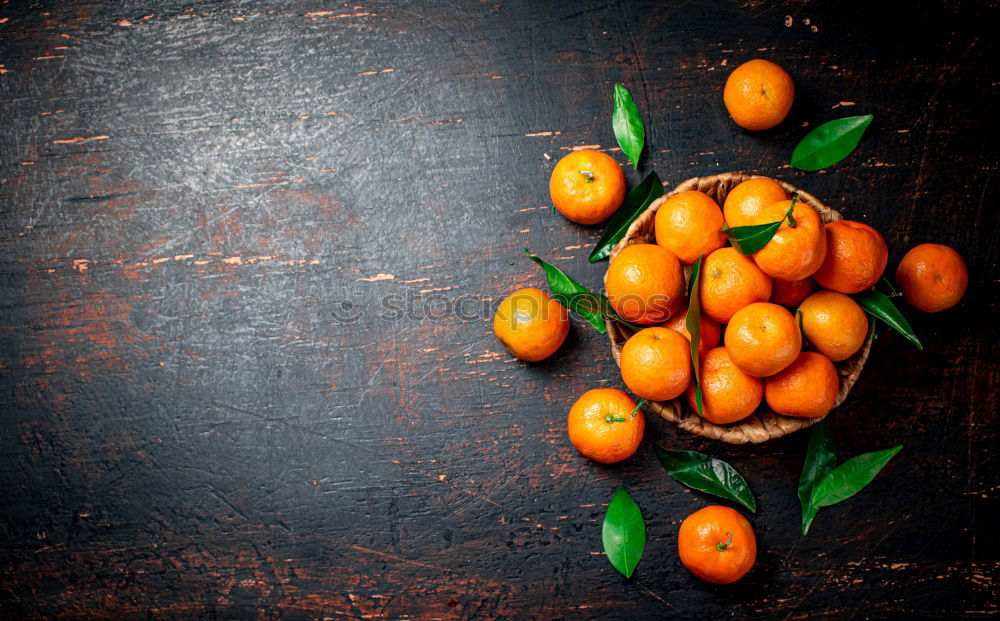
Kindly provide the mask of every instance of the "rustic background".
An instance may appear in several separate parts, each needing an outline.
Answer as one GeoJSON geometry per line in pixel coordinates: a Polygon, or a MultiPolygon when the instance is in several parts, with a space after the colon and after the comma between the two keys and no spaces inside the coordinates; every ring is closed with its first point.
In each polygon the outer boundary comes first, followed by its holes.
{"type": "Polygon", "coordinates": [[[997,613],[998,535],[997,215],[998,3],[758,2],[421,2],[12,1],[0,4],[0,496],[0,616],[230,617],[289,616],[459,618],[720,616],[907,618],[997,613]],[[565,436],[565,413],[585,388],[622,385],[605,339],[580,321],[557,356],[533,366],[510,359],[490,332],[491,307],[517,287],[543,285],[542,273],[521,252],[525,245],[588,285],[599,286],[605,266],[585,262],[601,228],[577,226],[550,212],[546,181],[556,159],[575,147],[594,144],[624,162],[610,130],[612,84],[628,85],[647,121],[649,147],[630,183],[654,168],[669,187],[691,176],[736,170],[784,178],[885,233],[893,267],[909,246],[931,240],[956,246],[970,264],[970,290],[959,307],[932,317],[909,312],[925,352],[883,330],[862,380],[831,423],[843,457],[900,443],[906,448],[864,493],[820,513],[808,538],[801,536],[795,487],[807,437],[802,433],[761,447],[731,447],[693,438],[653,419],[637,456],[613,468],[578,457],[565,436]],[[678,562],[675,539],[680,520],[712,499],[681,489],[654,462],[653,442],[721,455],[742,470],[758,496],[759,563],[741,584],[723,588],[696,581],[678,562]],[[749,135],[729,121],[720,94],[728,70],[754,56],[777,60],[796,80],[797,101],[789,120],[773,131],[749,135]],[[807,128],[832,118],[871,112],[876,119],[855,155],[824,174],[794,173],[785,162],[807,128]],[[629,488],[648,521],[649,545],[633,580],[622,579],[601,555],[600,522],[617,485],[629,488]]]}

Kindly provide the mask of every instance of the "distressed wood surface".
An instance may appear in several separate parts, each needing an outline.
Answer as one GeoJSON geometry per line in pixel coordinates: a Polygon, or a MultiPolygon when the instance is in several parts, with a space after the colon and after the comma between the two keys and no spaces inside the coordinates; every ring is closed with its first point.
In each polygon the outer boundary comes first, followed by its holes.
{"type": "Polygon", "coordinates": [[[998,516],[997,228],[997,3],[747,2],[346,2],[15,1],[0,3],[0,495],[0,616],[11,617],[655,618],[779,617],[907,618],[978,617],[997,613],[998,516]],[[927,348],[921,354],[895,333],[881,332],[861,381],[830,421],[843,457],[900,443],[906,447],[868,489],[841,505],[821,510],[808,538],[800,536],[796,484],[807,437],[801,433],[763,446],[733,447],[684,435],[653,419],[637,456],[614,468],[589,463],[574,452],[564,431],[567,408],[587,388],[622,385],[605,338],[580,321],[555,357],[531,366],[511,359],[491,334],[492,307],[511,290],[545,283],[525,246],[593,287],[606,267],[585,262],[601,228],[572,225],[550,210],[546,181],[556,159],[574,147],[593,144],[624,162],[610,129],[612,84],[628,85],[647,120],[649,147],[638,175],[654,168],[670,187],[692,176],[735,170],[787,179],[850,217],[874,224],[890,243],[892,268],[910,245],[930,241],[954,245],[970,264],[970,290],[959,307],[934,316],[909,313],[927,348]],[[679,521],[711,499],[682,489],[655,464],[652,442],[723,456],[743,472],[757,496],[758,565],[740,584],[719,588],[693,578],[677,561],[679,521]],[[757,55],[779,61],[796,80],[797,102],[785,124],[761,135],[744,133],[728,119],[720,93],[729,69],[757,55]],[[824,174],[794,173],[785,162],[808,125],[870,111],[876,119],[856,154],[824,174]],[[601,554],[600,526],[606,504],[619,484],[628,488],[646,516],[650,543],[632,581],[620,577],[601,554]]]}

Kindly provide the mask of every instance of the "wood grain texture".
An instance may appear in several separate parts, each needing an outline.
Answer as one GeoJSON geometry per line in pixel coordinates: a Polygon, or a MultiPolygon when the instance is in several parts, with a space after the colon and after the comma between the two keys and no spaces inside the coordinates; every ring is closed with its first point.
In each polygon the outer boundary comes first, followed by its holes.
{"type": "Polygon", "coordinates": [[[997,613],[998,499],[997,247],[997,3],[725,2],[504,3],[268,1],[79,1],[0,3],[0,465],[0,617],[654,618],[778,617],[923,618],[988,616],[997,613]],[[585,388],[622,385],[604,337],[577,321],[565,346],[547,362],[530,365],[511,360],[490,332],[490,310],[507,292],[545,281],[521,250],[525,245],[588,286],[598,287],[605,267],[585,261],[601,228],[575,226],[550,211],[546,183],[555,159],[578,145],[597,145],[619,159],[610,124],[612,86],[626,83],[647,119],[647,150],[630,184],[654,167],[668,188],[685,178],[733,170],[785,179],[885,233],[894,267],[908,247],[928,240],[955,246],[970,264],[970,290],[958,308],[933,316],[909,313],[927,349],[920,354],[896,334],[881,332],[862,378],[830,421],[843,457],[900,443],[906,448],[864,493],[820,513],[808,537],[801,537],[795,486],[807,438],[800,433],[763,446],[732,447],[688,436],[653,417],[638,456],[614,468],[580,459],[565,437],[565,413],[585,388]],[[652,442],[723,456],[743,472],[758,497],[759,563],[741,584],[722,588],[698,582],[677,561],[675,539],[680,520],[711,500],[679,488],[656,465],[652,442]],[[729,69],[757,55],[780,61],[796,80],[797,102],[787,122],[761,135],[742,132],[728,118],[720,94],[729,69]],[[824,174],[794,173],[785,163],[806,128],[840,116],[871,112],[876,119],[855,155],[824,174]],[[600,553],[600,519],[617,485],[626,485],[647,518],[649,545],[632,581],[623,580],[600,553]]]}

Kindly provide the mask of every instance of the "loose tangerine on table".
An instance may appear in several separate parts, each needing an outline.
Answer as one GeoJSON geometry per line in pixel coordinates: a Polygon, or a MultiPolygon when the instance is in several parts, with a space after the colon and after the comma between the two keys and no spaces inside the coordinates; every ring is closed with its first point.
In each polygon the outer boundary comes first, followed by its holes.
{"type": "Polygon", "coordinates": [[[640,444],[644,431],[645,419],[642,411],[628,394],[616,389],[601,388],[587,391],[573,404],[567,417],[567,426],[569,438],[573,446],[584,456],[600,463],[609,464],[620,462],[632,456],[640,444]]]}
{"type": "Polygon", "coordinates": [[[945,310],[957,304],[963,296],[968,286],[968,271],[964,261],[957,251],[948,246],[939,244],[920,244],[907,252],[897,269],[896,280],[907,303],[921,311],[934,313],[945,310]]]}
{"type": "Polygon", "coordinates": [[[552,172],[549,185],[551,199],[556,209],[568,219],[576,223],[588,225],[603,222],[616,212],[623,202],[626,192],[625,177],[619,164],[607,154],[593,150],[584,149],[571,152],[565,156],[557,163],[552,172]]]}
{"type": "Polygon", "coordinates": [[[570,322],[568,310],[547,293],[537,288],[524,288],[513,293],[503,300],[498,307],[494,316],[494,334],[515,357],[528,362],[540,361],[555,353],[564,342],[569,332],[570,322]]]}
{"type": "Polygon", "coordinates": [[[756,539],[752,526],[740,513],[731,508],[719,505],[711,505],[694,512],[683,521],[678,532],[678,554],[685,567],[700,579],[717,584],[730,584],[736,582],[748,573],[755,563],[757,550],[756,539]]]}

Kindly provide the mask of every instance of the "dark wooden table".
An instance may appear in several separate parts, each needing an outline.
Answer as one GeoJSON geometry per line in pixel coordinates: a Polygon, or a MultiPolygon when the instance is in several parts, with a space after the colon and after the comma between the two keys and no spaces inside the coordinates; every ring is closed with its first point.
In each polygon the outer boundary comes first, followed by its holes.
{"type": "Polygon", "coordinates": [[[990,616],[998,611],[998,306],[997,3],[939,2],[891,7],[872,2],[472,2],[143,1],[11,2],[0,4],[0,552],[0,617],[656,618],[782,617],[919,618],[990,616]],[[882,332],[861,381],[830,422],[843,457],[901,443],[906,448],[866,491],[819,514],[809,537],[800,535],[796,484],[807,437],[803,433],[762,446],[731,447],[685,435],[652,418],[637,456],[613,468],[587,462],[567,442],[564,415],[586,388],[622,385],[606,339],[580,321],[557,356],[530,366],[511,359],[491,334],[492,307],[511,290],[545,282],[521,251],[525,245],[591,287],[599,286],[605,266],[585,262],[601,228],[577,226],[550,212],[546,184],[554,161],[576,146],[598,145],[624,163],[610,126],[612,84],[627,84],[647,120],[649,149],[630,185],[654,168],[670,187],[691,176],[738,170],[786,179],[883,232],[891,248],[891,271],[908,247],[928,240],[953,245],[966,257],[972,277],[962,304],[939,315],[909,314],[927,349],[920,353],[895,333],[882,332]],[[684,490],[657,466],[653,442],[724,456],[745,474],[757,495],[758,564],[740,584],[719,588],[694,579],[677,561],[678,522],[712,499],[684,490]],[[776,130],[750,135],[729,121],[720,93],[730,68],[755,56],[776,60],[794,76],[798,96],[790,118],[776,130]],[[823,174],[795,173],[785,163],[806,128],[837,117],[871,112],[876,119],[855,155],[823,174]],[[606,504],[619,484],[631,491],[647,518],[649,543],[633,580],[622,579],[601,554],[600,529],[606,504]]]}

